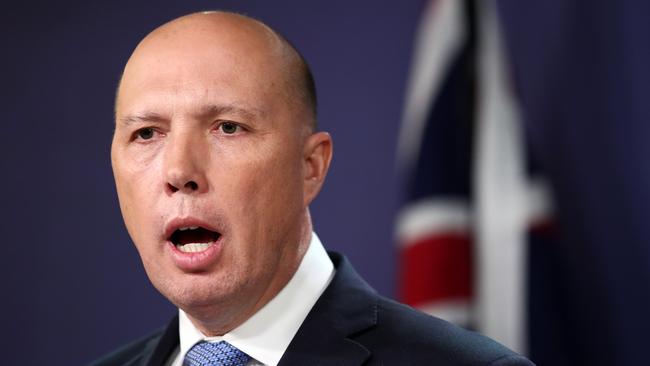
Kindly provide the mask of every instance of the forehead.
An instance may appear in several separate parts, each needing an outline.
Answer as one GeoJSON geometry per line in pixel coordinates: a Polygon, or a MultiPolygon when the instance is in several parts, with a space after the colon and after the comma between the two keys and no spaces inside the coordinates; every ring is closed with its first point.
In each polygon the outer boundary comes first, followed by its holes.
{"type": "Polygon", "coordinates": [[[262,26],[245,23],[219,23],[199,21],[182,23],[155,31],[144,39],[136,49],[125,68],[118,94],[117,107],[118,111],[152,103],[175,108],[184,104],[209,103],[250,104],[250,108],[269,109],[271,104],[287,97],[287,65],[285,53],[278,40],[262,26]]]}

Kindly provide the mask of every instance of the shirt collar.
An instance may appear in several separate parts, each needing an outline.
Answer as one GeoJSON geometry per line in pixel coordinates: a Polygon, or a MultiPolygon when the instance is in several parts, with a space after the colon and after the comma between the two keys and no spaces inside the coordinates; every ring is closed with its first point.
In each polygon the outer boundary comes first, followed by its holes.
{"type": "Polygon", "coordinates": [[[191,347],[198,342],[204,340],[212,342],[221,341],[226,341],[236,347],[264,365],[276,366],[304,320],[313,306],[332,279],[335,271],[332,263],[316,234],[312,232],[310,244],[295,274],[280,292],[262,308],[238,327],[220,337],[206,337],[193,325],[183,310],[179,310],[180,356],[182,360],[191,347]]]}

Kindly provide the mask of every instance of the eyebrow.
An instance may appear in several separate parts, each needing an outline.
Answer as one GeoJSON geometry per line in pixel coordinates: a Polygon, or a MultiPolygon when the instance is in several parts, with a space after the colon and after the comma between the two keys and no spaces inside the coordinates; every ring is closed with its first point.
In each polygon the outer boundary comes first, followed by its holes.
{"type": "Polygon", "coordinates": [[[195,117],[201,119],[205,119],[210,117],[219,116],[227,114],[236,114],[248,119],[254,120],[262,117],[266,114],[263,111],[256,108],[244,107],[239,106],[236,104],[214,104],[212,105],[208,105],[201,108],[199,110],[195,115],[195,117]]]}
{"type": "MultiPolygon", "coordinates": [[[[202,120],[219,116],[230,114],[238,115],[246,119],[253,120],[263,117],[265,114],[262,110],[255,108],[251,108],[241,107],[235,104],[214,104],[200,107],[197,112],[193,113],[193,117],[202,120]]],[[[129,115],[119,118],[119,122],[124,125],[129,126],[134,124],[152,122],[163,122],[169,119],[158,113],[150,111],[145,111],[145,112],[129,115]]]]}
{"type": "Polygon", "coordinates": [[[153,112],[146,112],[132,115],[128,115],[121,118],[119,120],[120,123],[128,126],[139,123],[150,122],[159,122],[167,120],[163,116],[157,113],[153,112]]]}

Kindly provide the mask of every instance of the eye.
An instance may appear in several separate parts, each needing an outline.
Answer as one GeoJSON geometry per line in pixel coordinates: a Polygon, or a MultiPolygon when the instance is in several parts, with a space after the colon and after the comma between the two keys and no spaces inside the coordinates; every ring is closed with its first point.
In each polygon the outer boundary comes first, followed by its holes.
{"type": "Polygon", "coordinates": [[[223,133],[228,134],[233,134],[237,132],[240,128],[240,126],[233,122],[229,122],[227,121],[222,123],[219,127],[222,131],[223,133]]]}
{"type": "Polygon", "coordinates": [[[153,128],[146,127],[148,128],[144,128],[140,129],[137,131],[136,132],[137,137],[138,137],[143,140],[148,140],[154,137],[154,134],[155,132],[153,128]]]}

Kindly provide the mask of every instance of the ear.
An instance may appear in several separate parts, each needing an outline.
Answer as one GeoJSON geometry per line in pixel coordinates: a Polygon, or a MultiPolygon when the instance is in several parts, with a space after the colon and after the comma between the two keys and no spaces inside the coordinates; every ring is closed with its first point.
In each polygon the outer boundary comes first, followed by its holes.
{"type": "Polygon", "coordinates": [[[330,135],[326,132],[316,132],[307,138],[303,152],[303,165],[304,169],[303,192],[304,205],[306,206],[310,204],[319,192],[326,177],[332,156],[332,140],[330,135]]]}

